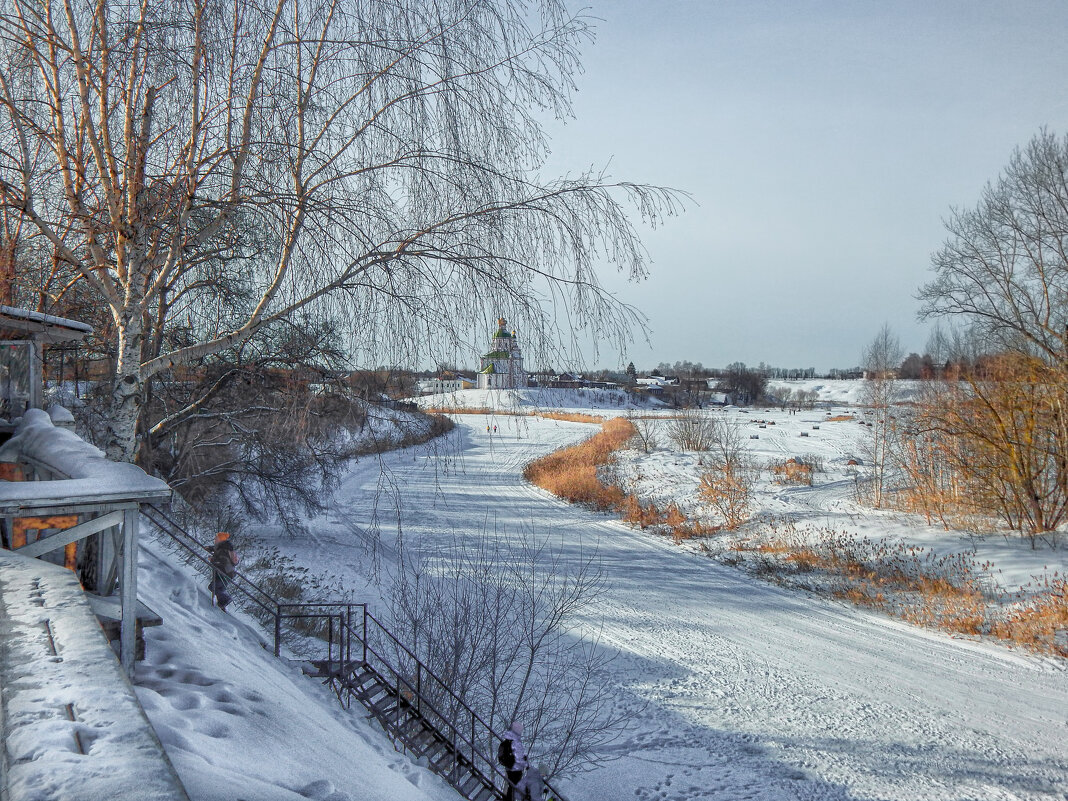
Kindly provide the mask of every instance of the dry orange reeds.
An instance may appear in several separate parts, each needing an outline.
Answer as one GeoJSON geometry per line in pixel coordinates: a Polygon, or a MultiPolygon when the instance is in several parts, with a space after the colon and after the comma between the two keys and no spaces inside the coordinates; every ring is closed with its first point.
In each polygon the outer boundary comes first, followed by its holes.
{"type": "Polygon", "coordinates": [[[614,418],[603,422],[601,432],[582,443],[553,453],[529,464],[524,471],[524,476],[528,481],[573,503],[580,503],[602,510],[617,509],[624,500],[624,493],[618,487],[606,485],[597,476],[597,467],[608,462],[613,451],[622,447],[634,434],[633,426],[623,418],[614,418]]]}
{"type": "Polygon", "coordinates": [[[909,622],[959,634],[991,636],[1041,652],[1068,656],[1068,643],[1064,639],[1068,626],[1068,578],[1055,574],[1035,586],[1027,585],[1014,600],[985,586],[982,577],[992,565],[975,561],[966,554],[938,555],[915,546],[856,537],[830,529],[802,532],[789,523],[771,526],[756,540],[735,542],[733,549],[741,553],[751,553],[760,572],[788,583],[792,574],[817,574],[821,579],[805,578],[804,585],[858,605],[876,609],[909,622]]]}
{"type": "Polygon", "coordinates": [[[769,464],[769,470],[777,482],[781,484],[811,486],[813,482],[813,466],[794,458],[781,462],[769,464]]]}
{"type": "Polygon", "coordinates": [[[536,415],[548,419],[572,422],[597,424],[605,422],[605,418],[598,416],[588,414],[557,411],[546,411],[540,412],[536,415]]]}
{"type": "Polygon", "coordinates": [[[1068,580],[1055,574],[1053,578],[1046,579],[1042,588],[1003,620],[995,623],[992,633],[999,638],[1023,644],[1035,650],[1052,652],[1068,658],[1068,580]]]}

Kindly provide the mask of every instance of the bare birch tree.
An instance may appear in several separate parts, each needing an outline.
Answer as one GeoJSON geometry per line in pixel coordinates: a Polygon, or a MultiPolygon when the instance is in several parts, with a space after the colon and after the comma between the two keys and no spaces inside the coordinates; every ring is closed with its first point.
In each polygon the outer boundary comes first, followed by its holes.
{"type": "Polygon", "coordinates": [[[1009,350],[1039,357],[1064,369],[1068,352],[1068,136],[1059,137],[1043,129],[1022,150],[1017,150],[999,179],[985,187],[979,201],[973,209],[953,209],[945,224],[949,237],[941,249],[931,258],[936,277],[919,291],[923,317],[947,317],[961,322],[979,334],[989,350],[1009,350]]]}
{"type": "Polygon", "coordinates": [[[112,458],[136,457],[145,381],[180,366],[200,363],[300,311],[338,318],[353,332],[351,347],[375,351],[392,342],[450,341],[505,309],[533,334],[560,335],[544,299],[567,305],[570,318],[601,336],[623,336],[637,315],[601,290],[595,266],[605,258],[635,278],[645,274],[645,254],[620,201],[633,201],[642,217],[652,221],[676,209],[676,196],[663,190],[609,181],[595,171],[549,181],[538,174],[548,149],[539,119],[568,115],[580,45],[592,38],[587,19],[570,14],[561,0],[456,0],[367,3],[356,0],[177,0],[168,3],[55,0],[8,0],[0,14],[0,125],[12,132],[0,155],[0,203],[47,245],[69,280],[90,286],[114,334],[115,364],[105,449],[112,458]]]}
{"type": "Polygon", "coordinates": [[[885,322],[880,330],[864,350],[862,361],[866,375],[862,396],[870,428],[869,436],[864,443],[863,450],[871,467],[871,500],[876,509],[882,506],[888,471],[892,464],[891,455],[894,438],[895,421],[891,409],[896,393],[896,369],[902,360],[903,352],[899,339],[885,322]]]}

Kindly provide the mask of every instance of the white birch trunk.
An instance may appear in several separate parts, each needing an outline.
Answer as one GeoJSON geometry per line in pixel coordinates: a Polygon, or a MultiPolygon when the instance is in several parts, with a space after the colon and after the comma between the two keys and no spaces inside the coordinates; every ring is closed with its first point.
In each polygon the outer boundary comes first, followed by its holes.
{"type": "Polygon", "coordinates": [[[140,315],[128,315],[118,324],[118,358],[107,426],[105,452],[110,460],[133,462],[137,454],[137,426],[142,404],[141,347],[143,333],[140,315]]]}

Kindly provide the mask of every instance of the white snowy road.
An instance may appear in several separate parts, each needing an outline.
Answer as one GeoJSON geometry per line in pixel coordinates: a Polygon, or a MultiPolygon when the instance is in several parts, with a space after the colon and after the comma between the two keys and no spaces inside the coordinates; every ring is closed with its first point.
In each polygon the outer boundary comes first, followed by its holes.
{"type": "Polygon", "coordinates": [[[604,621],[603,637],[622,652],[614,667],[619,708],[632,711],[634,727],[616,747],[621,758],[565,783],[572,801],[711,799],[1068,799],[1068,672],[1051,661],[910,627],[861,610],[771,586],[644,533],[563,503],[521,482],[522,464],[591,433],[591,427],[536,418],[462,416],[458,420],[456,447],[430,454],[413,448],[358,465],[342,486],[330,516],[310,523],[310,537],[278,541],[305,564],[364,571],[365,559],[350,526],[367,527],[377,513],[387,544],[399,516],[408,547],[431,548],[457,532],[470,534],[492,524],[511,532],[530,525],[574,548],[598,545],[609,580],[609,590],[590,614],[590,626],[604,621]],[[487,422],[500,428],[497,435],[486,434],[487,422]]]}

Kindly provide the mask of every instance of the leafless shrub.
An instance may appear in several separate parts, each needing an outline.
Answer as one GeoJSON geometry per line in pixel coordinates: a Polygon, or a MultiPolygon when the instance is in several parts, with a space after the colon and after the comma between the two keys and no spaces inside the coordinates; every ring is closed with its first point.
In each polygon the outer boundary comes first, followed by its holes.
{"type": "Polygon", "coordinates": [[[756,472],[747,462],[738,461],[732,464],[721,464],[717,468],[702,475],[699,490],[701,497],[721,515],[724,521],[723,527],[730,531],[736,529],[749,519],[751,510],[751,503],[756,472]]]}
{"type": "Polygon", "coordinates": [[[529,750],[556,775],[605,760],[605,749],[625,728],[625,716],[613,709],[604,674],[614,654],[577,629],[579,617],[600,594],[606,578],[594,554],[570,559],[528,530],[507,538],[498,532],[486,532],[478,539],[458,539],[432,560],[403,558],[387,597],[393,629],[404,642],[473,709],[500,731],[517,718],[525,723],[529,750]]]}
{"type": "Polygon", "coordinates": [[[632,439],[643,452],[647,454],[659,448],[659,436],[662,423],[660,419],[646,415],[640,415],[632,412],[627,414],[626,418],[634,428],[634,434],[632,439]]]}
{"type": "Polygon", "coordinates": [[[700,410],[696,409],[681,410],[670,422],[668,426],[668,436],[681,450],[698,452],[711,450],[716,441],[716,419],[700,410]]]}

